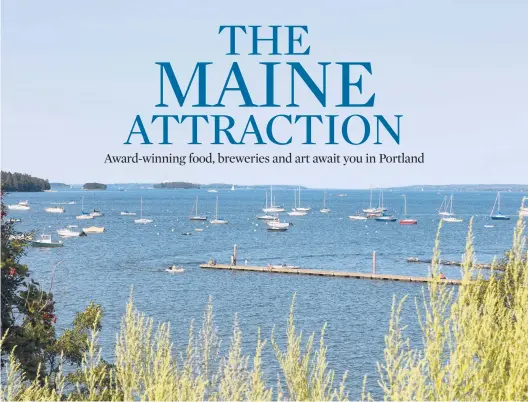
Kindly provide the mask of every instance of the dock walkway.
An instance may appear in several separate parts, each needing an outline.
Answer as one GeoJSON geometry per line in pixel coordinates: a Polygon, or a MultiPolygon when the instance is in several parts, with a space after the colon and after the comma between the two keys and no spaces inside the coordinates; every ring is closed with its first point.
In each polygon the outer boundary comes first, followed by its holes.
{"type": "MultiPolygon", "coordinates": [[[[294,268],[273,268],[258,266],[253,266],[221,264],[201,264],[199,268],[208,269],[213,269],[239,271],[261,272],[268,273],[304,275],[334,277],[360,279],[385,280],[408,282],[417,282],[424,283],[431,282],[433,278],[413,276],[393,275],[339,271],[323,270],[294,268]]],[[[450,279],[445,279],[441,281],[446,284],[457,285],[462,284],[462,280],[450,279]]]]}

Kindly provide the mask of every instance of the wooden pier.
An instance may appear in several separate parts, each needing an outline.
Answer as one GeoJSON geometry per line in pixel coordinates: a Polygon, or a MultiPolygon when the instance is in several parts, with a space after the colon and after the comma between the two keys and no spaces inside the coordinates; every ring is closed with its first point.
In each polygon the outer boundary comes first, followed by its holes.
{"type": "MultiPolygon", "coordinates": [[[[341,278],[363,279],[380,280],[426,283],[432,281],[433,278],[413,276],[393,275],[370,273],[365,273],[341,271],[322,270],[295,268],[286,268],[280,267],[274,268],[258,266],[254,266],[221,264],[201,264],[199,268],[208,269],[212,269],[238,271],[243,271],[269,273],[284,274],[302,275],[321,276],[341,278]]],[[[463,281],[454,279],[445,279],[440,282],[452,285],[459,285],[463,281]]]]}

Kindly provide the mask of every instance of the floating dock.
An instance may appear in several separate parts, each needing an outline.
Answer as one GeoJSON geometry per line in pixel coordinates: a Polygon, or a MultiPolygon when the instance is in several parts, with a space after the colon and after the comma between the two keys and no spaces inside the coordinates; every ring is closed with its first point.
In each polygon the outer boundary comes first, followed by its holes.
{"type": "MultiPolygon", "coordinates": [[[[284,268],[280,267],[274,268],[258,266],[254,266],[221,264],[201,264],[199,268],[206,269],[212,269],[238,271],[243,271],[269,273],[301,275],[320,276],[342,278],[362,279],[381,280],[408,282],[415,282],[424,283],[431,282],[433,278],[413,276],[393,275],[366,273],[341,271],[321,270],[296,268],[284,268]]],[[[441,282],[452,285],[458,285],[462,283],[462,280],[450,279],[445,279],[441,282]]]]}

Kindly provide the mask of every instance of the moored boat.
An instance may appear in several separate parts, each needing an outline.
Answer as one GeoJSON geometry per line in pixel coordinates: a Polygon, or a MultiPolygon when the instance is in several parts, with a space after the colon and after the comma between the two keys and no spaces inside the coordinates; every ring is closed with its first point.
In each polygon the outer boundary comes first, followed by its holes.
{"type": "Polygon", "coordinates": [[[270,206],[268,206],[268,194],[266,191],[266,201],[264,209],[263,207],[263,212],[269,213],[273,213],[284,212],[285,210],[283,206],[275,205],[274,206],[273,190],[273,186],[270,186],[270,206]]]}
{"type": "Polygon", "coordinates": [[[416,219],[412,219],[407,217],[407,210],[406,195],[402,195],[404,198],[404,218],[399,220],[399,224],[404,225],[412,225],[417,224],[417,220],[416,219]]]}
{"type": "Polygon", "coordinates": [[[97,234],[102,233],[105,231],[104,227],[100,227],[92,226],[90,227],[81,229],[83,230],[81,231],[87,234],[97,234]]]}
{"type": "Polygon", "coordinates": [[[228,221],[218,216],[218,195],[216,198],[216,211],[215,218],[209,222],[212,224],[227,224],[228,222],[228,221]]]}
{"type": "Polygon", "coordinates": [[[53,241],[51,237],[51,235],[41,234],[38,240],[31,240],[30,243],[33,247],[40,247],[47,248],[62,247],[63,245],[62,241],[53,241]]]}
{"type": "Polygon", "coordinates": [[[120,215],[125,216],[136,216],[136,213],[134,212],[125,211],[121,211],[120,214],[120,215]]]}
{"type": "Polygon", "coordinates": [[[81,236],[86,235],[84,231],[79,231],[79,232],[71,230],[70,228],[65,228],[63,229],[59,229],[57,230],[57,234],[62,237],[77,237],[81,236]]]}
{"type": "Polygon", "coordinates": [[[49,208],[45,208],[45,212],[50,213],[63,213],[65,212],[65,208],[61,207],[47,207],[49,208]]]}
{"type": "Polygon", "coordinates": [[[14,210],[25,211],[30,210],[29,201],[25,200],[27,201],[21,201],[17,204],[12,204],[7,206],[9,210],[14,210]]]}
{"type": "Polygon", "coordinates": [[[140,207],[140,219],[136,219],[133,221],[137,224],[148,224],[153,222],[153,220],[151,219],[143,218],[143,200],[141,196],[140,207]]]}
{"type": "Polygon", "coordinates": [[[326,191],[324,191],[323,204],[323,208],[321,209],[320,210],[321,213],[330,213],[331,211],[331,209],[326,207],[326,191]]]}
{"type": "Polygon", "coordinates": [[[505,215],[501,213],[500,208],[500,192],[498,192],[492,209],[490,213],[490,218],[493,220],[510,220],[510,216],[505,215]],[[496,212],[495,211],[495,207],[497,207],[496,212]]]}
{"type": "Polygon", "coordinates": [[[207,216],[201,215],[199,215],[198,210],[198,197],[196,197],[193,205],[193,209],[191,211],[191,215],[189,218],[190,220],[197,221],[205,221],[207,220],[207,216]]]}
{"type": "Polygon", "coordinates": [[[85,220],[92,219],[95,217],[84,211],[84,197],[82,197],[81,210],[81,215],[76,216],[76,219],[79,220],[85,220]]]}

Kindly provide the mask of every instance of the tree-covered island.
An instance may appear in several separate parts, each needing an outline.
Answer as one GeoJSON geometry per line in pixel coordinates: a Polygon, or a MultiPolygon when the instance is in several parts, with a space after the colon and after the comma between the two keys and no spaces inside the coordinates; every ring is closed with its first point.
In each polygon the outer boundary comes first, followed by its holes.
{"type": "Polygon", "coordinates": [[[49,190],[51,188],[50,184],[47,180],[31,176],[32,175],[15,172],[14,173],[1,171],[2,190],[6,192],[41,192],[45,190],[49,190]]]}

